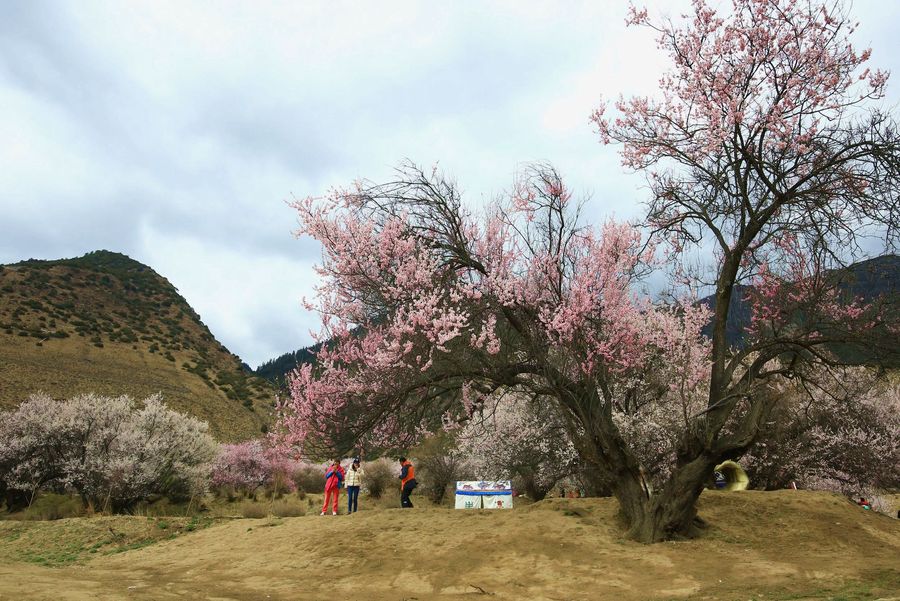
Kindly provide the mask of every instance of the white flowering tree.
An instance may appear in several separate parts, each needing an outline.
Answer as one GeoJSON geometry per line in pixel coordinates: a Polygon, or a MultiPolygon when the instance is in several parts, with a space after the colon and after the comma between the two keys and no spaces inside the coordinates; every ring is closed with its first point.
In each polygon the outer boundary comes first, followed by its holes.
{"type": "Polygon", "coordinates": [[[839,369],[835,374],[824,374],[816,381],[822,384],[814,389],[803,382],[793,382],[781,388],[776,427],[765,433],[760,442],[741,461],[748,471],[755,486],[769,488],[783,488],[794,482],[801,487],[830,490],[848,495],[870,494],[874,491],[900,488],[900,382],[881,377],[864,368],[839,369]]]}
{"type": "Polygon", "coordinates": [[[573,474],[579,462],[566,422],[552,404],[542,403],[516,393],[498,394],[496,399],[487,401],[484,409],[473,416],[457,434],[459,449],[469,461],[468,466],[476,478],[489,480],[508,479],[514,480],[532,500],[541,500],[561,480],[573,474]]]}
{"type": "Polygon", "coordinates": [[[139,404],[126,395],[113,398],[89,394],[78,396],[66,401],[56,401],[44,395],[33,396],[13,411],[0,413],[0,477],[8,491],[17,491],[30,502],[39,490],[72,491],[96,508],[122,512],[152,494],[186,497],[205,491],[208,484],[210,464],[216,456],[218,448],[205,423],[167,408],[158,395],[146,398],[139,404]]]}

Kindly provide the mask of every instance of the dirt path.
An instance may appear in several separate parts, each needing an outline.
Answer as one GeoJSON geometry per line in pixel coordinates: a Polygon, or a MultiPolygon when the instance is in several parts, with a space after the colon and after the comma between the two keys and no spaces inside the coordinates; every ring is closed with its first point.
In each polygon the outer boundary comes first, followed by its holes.
{"type": "Polygon", "coordinates": [[[900,522],[859,509],[835,495],[786,491],[706,494],[700,512],[713,526],[702,540],[644,546],[622,539],[615,523],[615,502],[607,499],[552,500],[506,512],[467,512],[439,509],[364,511],[352,516],[327,517],[313,516],[275,520],[237,520],[139,549],[64,568],[46,568],[20,562],[0,566],[0,599],[143,600],[190,599],[229,600],[448,600],[473,598],[554,600],[575,599],[828,599],[837,592],[860,591],[860,598],[900,598],[900,522]]]}

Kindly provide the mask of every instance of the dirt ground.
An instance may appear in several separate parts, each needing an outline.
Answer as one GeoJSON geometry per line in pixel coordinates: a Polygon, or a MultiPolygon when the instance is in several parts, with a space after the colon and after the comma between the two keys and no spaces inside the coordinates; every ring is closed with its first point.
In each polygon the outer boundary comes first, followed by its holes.
{"type": "MultiPolygon", "coordinates": [[[[576,600],[587,599],[642,600],[900,599],[900,520],[862,510],[836,495],[801,491],[749,492],[703,494],[700,514],[712,524],[702,539],[647,546],[624,540],[615,520],[616,503],[610,499],[553,499],[507,511],[457,511],[439,507],[361,511],[354,515],[228,520],[112,555],[95,554],[64,567],[46,567],[15,556],[15,546],[27,538],[29,525],[0,523],[0,600],[159,600],[174,599],[241,600],[335,600],[404,601],[493,599],[576,600]]],[[[145,520],[137,517],[62,520],[33,527],[64,532],[89,519],[145,520]]]]}

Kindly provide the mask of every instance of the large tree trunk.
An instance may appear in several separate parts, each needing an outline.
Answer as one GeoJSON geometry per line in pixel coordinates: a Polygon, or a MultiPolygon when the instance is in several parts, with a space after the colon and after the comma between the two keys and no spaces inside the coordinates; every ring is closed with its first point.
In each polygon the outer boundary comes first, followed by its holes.
{"type": "Polygon", "coordinates": [[[571,411],[581,422],[582,436],[572,436],[579,454],[588,465],[596,467],[599,477],[607,481],[619,503],[621,515],[629,538],[641,542],[649,543],[694,537],[703,522],[697,516],[696,503],[717,464],[733,449],[717,446],[711,451],[706,440],[686,435],[677,451],[677,466],[665,484],[658,490],[654,490],[649,476],[620,433],[613,420],[611,404],[603,402],[595,388],[584,387],[579,391],[581,395],[570,395],[578,401],[569,405],[571,411]],[[593,411],[583,411],[582,407],[592,407],[593,411]]]}
{"type": "Polygon", "coordinates": [[[620,512],[628,537],[639,542],[650,543],[696,536],[702,522],[697,515],[696,503],[720,458],[707,451],[694,440],[679,451],[679,464],[665,484],[658,490],[654,490],[651,480],[610,421],[602,420],[593,424],[595,428],[590,440],[582,440],[579,450],[588,463],[595,465],[609,484],[620,506],[620,512]]]}
{"type": "Polygon", "coordinates": [[[620,511],[626,527],[628,537],[639,542],[650,543],[696,536],[703,522],[698,518],[696,504],[715,465],[711,459],[700,457],[676,470],[660,491],[654,491],[639,472],[635,478],[633,474],[624,474],[614,483],[614,493],[620,505],[620,511]]]}

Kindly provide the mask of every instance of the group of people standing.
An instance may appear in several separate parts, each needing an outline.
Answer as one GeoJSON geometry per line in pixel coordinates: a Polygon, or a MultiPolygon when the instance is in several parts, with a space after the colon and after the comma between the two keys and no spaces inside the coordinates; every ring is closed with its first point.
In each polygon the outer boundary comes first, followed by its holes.
{"type": "MultiPolygon", "coordinates": [[[[358,509],[358,500],[365,474],[358,457],[353,459],[350,467],[346,471],[341,465],[340,460],[335,459],[325,472],[325,493],[323,506],[320,515],[326,515],[329,503],[332,507],[332,515],[338,515],[338,507],[341,488],[346,487],[348,499],[348,513],[355,513],[358,509]]],[[[401,493],[401,508],[412,508],[413,504],[410,499],[410,495],[417,485],[414,466],[406,457],[400,457],[401,471],[399,476],[401,493]]]]}

